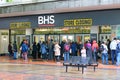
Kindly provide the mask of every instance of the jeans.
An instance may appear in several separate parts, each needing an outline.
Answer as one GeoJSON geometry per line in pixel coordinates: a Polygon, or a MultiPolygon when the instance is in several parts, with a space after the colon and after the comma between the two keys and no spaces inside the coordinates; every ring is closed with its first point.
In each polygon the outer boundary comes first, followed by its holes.
{"type": "Polygon", "coordinates": [[[53,60],[53,50],[50,50],[48,54],[48,58],[49,60],[53,60]]]}
{"type": "Polygon", "coordinates": [[[108,63],[108,53],[102,53],[102,64],[106,63],[105,62],[105,60],[107,65],[108,63]]]}
{"type": "Polygon", "coordinates": [[[14,52],[14,54],[13,58],[16,59],[17,59],[17,52],[14,52]]]}
{"type": "Polygon", "coordinates": [[[42,55],[42,59],[45,59],[46,61],[47,57],[47,53],[43,54],[42,55]]]}
{"type": "Polygon", "coordinates": [[[114,64],[114,59],[116,59],[116,50],[111,50],[111,54],[112,64],[114,64]]]}
{"type": "Polygon", "coordinates": [[[64,61],[69,61],[69,52],[65,52],[64,55],[64,61]]]}
{"type": "Polygon", "coordinates": [[[97,52],[93,52],[93,58],[96,63],[98,59],[97,56],[97,52]]]}
{"type": "Polygon", "coordinates": [[[117,60],[116,65],[120,65],[120,53],[117,53],[117,60]]]}

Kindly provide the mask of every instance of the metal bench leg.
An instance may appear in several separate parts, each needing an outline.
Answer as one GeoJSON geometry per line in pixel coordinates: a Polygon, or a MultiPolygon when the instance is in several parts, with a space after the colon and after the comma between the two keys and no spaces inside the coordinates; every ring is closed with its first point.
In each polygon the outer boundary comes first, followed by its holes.
{"type": "Polygon", "coordinates": [[[95,71],[95,65],[94,67],[94,73],[95,71]]]}
{"type": "Polygon", "coordinates": [[[82,75],[84,72],[84,66],[82,66],[82,75]]]}
{"type": "Polygon", "coordinates": [[[79,70],[79,64],[78,66],[78,72],[79,70]]]}
{"type": "Polygon", "coordinates": [[[67,73],[68,66],[66,64],[66,71],[67,73]]]}

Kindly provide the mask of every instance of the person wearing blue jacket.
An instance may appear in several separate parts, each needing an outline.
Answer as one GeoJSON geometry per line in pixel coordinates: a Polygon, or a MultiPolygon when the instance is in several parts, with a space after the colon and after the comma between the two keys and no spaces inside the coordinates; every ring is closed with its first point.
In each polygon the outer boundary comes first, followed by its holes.
{"type": "Polygon", "coordinates": [[[27,60],[28,50],[27,40],[23,40],[23,43],[21,47],[22,47],[22,56],[24,60],[27,60]]]}
{"type": "Polygon", "coordinates": [[[116,59],[117,59],[116,65],[119,66],[120,64],[120,40],[117,40],[117,48],[116,49],[117,55],[116,59]]]}
{"type": "Polygon", "coordinates": [[[41,49],[42,59],[45,59],[46,61],[47,57],[47,46],[44,41],[41,46],[41,49]]]}

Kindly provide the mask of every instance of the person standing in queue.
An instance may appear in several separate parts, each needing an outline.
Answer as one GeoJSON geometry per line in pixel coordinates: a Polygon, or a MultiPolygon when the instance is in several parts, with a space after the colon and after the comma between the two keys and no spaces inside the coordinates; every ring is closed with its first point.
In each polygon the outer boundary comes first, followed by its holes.
{"type": "Polygon", "coordinates": [[[13,46],[13,50],[14,54],[13,58],[16,59],[17,59],[17,54],[18,56],[17,51],[17,46],[16,41],[14,41],[13,46]]]}
{"type": "Polygon", "coordinates": [[[72,56],[77,56],[77,46],[75,42],[72,42],[71,47],[72,56]]]}
{"type": "Polygon", "coordinates": [[[64,44],[64,61],[69,61],[70,53],[70,46],[69,42],[65,41],[67,42],[64,44]]]}
{"type": "Polygon", "coordinates": [[[42,42],[40,40],[37,45],[38,54],[38,58],[42,59],[41,58],[41,46],[42,42]]]}
{"type": "Polygon", "coordinates": [[[58,63],[60,60],[60,48],[61,48],[59,44],[58,43],[57,41],[54,46],[55,58],[57,59],[55,59],[58,63]]]}
{"type": "Polygon", "coordinates": [[[117,45],[117,39],[115,37],[111,43],[110,43],[111,55],[112,63],[114,66],[115,62],[114,60],[115,60],[117,55],[116,51],[117,45]]]}
{"type": "Polygon", "coordinates": [[[28,49],[27,40],[23,40],[23,43],[21,47],[22,47],[22,58],[27,61],[29,59],[27,57],[28,53],[28,49]]]}
{"type": "Polygon", "coordinates": [[[104,49],[101,51],[102,55],[102,64],[108,64],[108,49],[107,44],[104,40],[104,42],[102,42],[101,47],[104,49]]]}
{"type": "Polygon", "coordinates": [[[53,54],[54,52],[53,47],[54,43],[53,45],[53,40],[51,39],[48,44],[48,50],[49,48],[48,53],[48,58],[49,60],[53,60],[53,54]]]}
{"type": "Polygon", "coordinates": [[[116,50],[117,54],[116,59],[116,66],[120,66],[120,40],[117,40],[117,46],[116,50]]]}
{"type": "Polygon", "coordinates": [[[78,42],[77,46],[78,54],[76,55],[81,56],[81,51],[84,46],[82,42],[80,42],[82,41],[78,42]]]}
{"type": "Polygon", "coordinates": [[[8,46],[8,48],[9,56],[12,57],[13,55],[13,53],[11,41],[8,46]]]}
{"type": "Polygon", "coordinates": [[[89,63],[90,65],[93,61],[92,52],[92,47],[90,41],[87,41],[85,45],[86,51],[87,58],[88,56],[90,58],[89,63]]]}
{"type": "Polygon", "coordinates": [[[62,61],[63,59],[64,53],[63,55],[64,51],[64,46],[65,42],[63,40],[60,45],[61,47],[61,57],[60,55],[61,59],[62,61]]]}
{"type": "Polygon", "coordinates": [[[37,59],[38,58],[37,51],[38,50],[37,47],[36,42],[34,42],[32,48],[32,53],[33,59],[37,59]]]}
{"type": "Polygon", "coordinates": [[[48,48],[45,42],[43,42],[41,46],[41,50],[42,58],[43,60],[47,60],[47,48],[48,48]]]}
{"type": "Polygon", "coordinates": [[[92,48],[93,58],[96,63],[98,60],[98,48],[99,50],[98,44],[95,39],[94,41],[93,39],[92,48]]]}

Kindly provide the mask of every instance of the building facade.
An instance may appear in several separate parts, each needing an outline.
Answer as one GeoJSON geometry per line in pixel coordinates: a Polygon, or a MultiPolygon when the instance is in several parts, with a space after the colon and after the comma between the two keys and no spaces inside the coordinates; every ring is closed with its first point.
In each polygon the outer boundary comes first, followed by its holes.
{"type": "MultiPolygon", "coordinates": [[[[63,0],[61,1],[54,1],[40,2],[39,1],[39,5],[48,4],[50,5],[44,5],[44,7],[42,10],[37,10],[35,7],[35,11],[32,10],[28,11],[24,11],[27,9],[24,9],[21,13],[19,10],[15,12],[16,11],[12,11],[12,7],[16,7],[13,5],[11,5],[8,12],[5,13],[4,10],[8,8],[4,7],[1,7],[0,22],[0,39],[1,37],[0,44],[1,44],[0,49],[0,53],[6,53],[8,52],[6,48],[7,47],[9,42],[12,42],[17,41],[18,48],[23,39],[28,39],[31,45],[35,40],[37,42],[42,41],[46,41],[52,39],[55,41],[61,42],[65,40],[80,42],[80,41],[84,43],[85,41],[94,39],[98,41],[101,41],[109,39],[111,40],[115,37],[119,37],[120,31],[120,15],[119,2],[118,4],[119,0],[116,0],[116,3],[111,1],[113,1],[113,0],[95,0],[94,4],[92,6],[91,0],[75,0],[77,1],[72,0],[63,0]],[[50,9],[45,7],[51,7],[50,4],[54,2],[57,7],[53,7],[50,9]],[[80,2],[80,1],[85,1],[82,5],[80,2]],[[61,3],[60,5],[56,5],[56,4],[61,3]],[[66,5],[70,5],[71,6],[66,6],[66,5]],[[105,4],[105,2],[106,1],[107,4],[105,4]],[[103,1],[104,1],[104,3],[102,2],[103,1]],[[98,4],[99,2],[99,6],[98,4]]],[[[34,7],[37,5],[35,1],[34,3],[24,4],[26,6],[34,5],[34,7]]],[[[21,6],[21,4],[16,4],[18,5],[16,6],[21,6]]],[[[23,3],[22,5],[23,8],[23,3]]],[[[17,7],[15,8],[18,9],[17,7]]]]}

